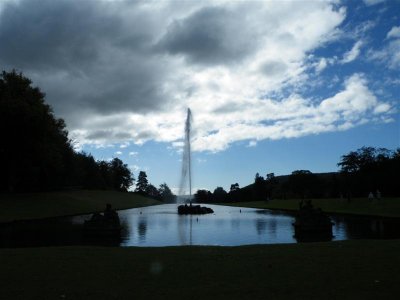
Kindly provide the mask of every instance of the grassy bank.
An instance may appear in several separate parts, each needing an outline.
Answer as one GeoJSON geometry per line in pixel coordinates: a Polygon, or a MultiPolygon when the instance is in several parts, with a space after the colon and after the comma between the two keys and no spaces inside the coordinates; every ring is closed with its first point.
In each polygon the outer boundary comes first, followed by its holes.
{"type": "MultiPolygon", "coordinates": [[[[312,200],[313,206],[322,208],[326,212],[351,214],[380,216],[389,217],[400,217],[400,198],[386,198],[379,200],[370,200],[363,198],[359,198],[357,199],[353,199],[349,202],[345,199],[316,199],[312,200]]],[[[261,201],[226,203],[222,205],[268,209],[298,210],[299,200],[295,199],[291,199],[287,200],[279,200],[261,201]]]]}
{"type": "Polygon", "coordinates": [[[0,276],[2,299],[198,299],[395,299],[400,292],[398,269],[400,265],[400,240],[391,241],[352,241],[324,243],[231,247],[179,247],[157,248],[102,248],[80,247],[16,249],[0,249],[0,276]]]}
{"type": "Polygon", "coordinates": [[[16,194],[0,194],[0,222],[5,222],[14,220],[31,219],[87,213],[104,210],[106,203],[111,203],[115,209],[124,209],[159,204],[160,202],[136,194],[111,191],[71,191],[59,192],[16,194]]]}

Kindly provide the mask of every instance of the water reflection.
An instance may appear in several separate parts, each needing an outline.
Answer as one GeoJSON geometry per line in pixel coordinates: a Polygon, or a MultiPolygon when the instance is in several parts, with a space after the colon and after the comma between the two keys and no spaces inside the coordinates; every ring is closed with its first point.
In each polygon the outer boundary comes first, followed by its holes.
{"type": "Polygon", "coordinates": [[[260,219],[256,219],[255,222],[256,227],[258,235],[261,235],[265,233],[266,225],[267,225],[266,220],[260,219]]]}
{"type": "Polygon", "coordinates": [[[147,225],[147,218],[144,216],[140,216],[138,220],[137,230],[138,232],[139,238],[139,242],[141,243],[145,243],[146,239],[147,225]]]}
{"type": "MultiPolygon", "coordinates": [[[[274,211],[208,205],[216,212],[210,215],[194,216],[178,216],[175,205],[171,204],[135,209],[119,211],[122,227],[121,240],[113,241],[95,241],[86,239],[82,234],[82,225],[84,220],[89,218],[89,215],[73,217],[52,219],[30,222],[21,222],[0,224],[0,247],[48,246],[57,245],[85,245],[90,244],[130,246],[162,246],[185,245],[217,245],[230,246],[252,244],[296,243],[292,224],[295,217],[289,213],[274,211]]],[[[331,216],[334,223],[333,232],[334,240],[339,240],[367,238],[400,238],[400,219],[389,219],[346,216],[331,216]]]]}
{"type": "Polygon", "coordinates": [[[273,219],[270,219],[268,228],[268,232],[270,236],[276,237],[277,227],[277,220],[275,218],[271,218],[273,219]]]}

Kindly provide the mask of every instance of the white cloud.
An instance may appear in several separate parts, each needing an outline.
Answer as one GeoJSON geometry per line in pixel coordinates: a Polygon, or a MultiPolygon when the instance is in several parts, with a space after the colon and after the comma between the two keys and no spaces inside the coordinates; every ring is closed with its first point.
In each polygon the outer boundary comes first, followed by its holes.
{"type": "Polygon", "coordinates": [[[315,68],[317,73],[319,73],[325,69],[328,65],[328,63],[326,59],[325,58],[321,58],[318,63],[317,63],[315,68]]]}
{"type": "Polygon", "coordinates": [[[392,40],[386,45],[382,48],[378,50],[369,50],[368,55],[369,60],[374,60],[379,62],[385,65],[390,69],[396,70],[400,68],[400,39],[395,39],[393,40],[392,40]]]}
{"type": "MultiPolygon", "coordinates": [[[[129,143],[140,145],[148,141],[167,142],[178,148],[182,143],[186,108],[190,107],[194,114],[193,149],[197,151],[222,151],[237,141],[249,141],[249,147],[259,140],[289,138],[348,128],[360,124],[360,120],[373,110],[380,115],[388,112],[368,88],[366,79],[356,73],[346,81],[343,90],[322,101],[301,96],[301,88],[309,81],[308,71],[314,67],[317,73],[338,61],[333,58],[321,58],[310,65],[309,54],[337,39],[338,28],[346,17],[346,9],[335,1],[295,1],[291,2],[255,1],[250,2],[232,1],[118,1],[114,2],[66,0],[20,0],[21,6],[14,6],[0,17],[0,64],[21,69],[47,93],[47,99],[58,115],[66,119],[72,137],[81,144],[94,144],[99,147],[117,145],[123,150],[129,143]],[[45,7],[52,7],[52,15],[45,7]]],[[[342,59],[343,64],[359,57],[362,42],[358,41],[342,59]]],[[[394,65],[398,59],[393,56],[394,65]]]]}
{"type": "Polygon", "coordinates": [[[363,0],[364,3],[368,6],[370,6],[378,4],[383,2],[386,0],[363,0]]]}
{"type": "Polygon", "coordinates": [[[313,101],[294,95],[283,101],[265,100],[254,101],[252,109],[244,105],[241,110],[241,118],[237,116],[233,117],[234,112],[227,115],[227,120],[235,118],[236,122],[226,122],[217,126],[195,138],[193,148],[199,151],[220,151],[225,149],[232,143],[239,140],[256,140],[289,138],[338,130],[344,130],[361,124],[360,120],[372,113],[383,113],[388,111],[391,105],[381,103],[367,87],[367,80],[360,74],[355,74],[345,81],[343,90],[332,97],[325,99],[318,104],[313,104],[313,101]]]}
{"type": "Polygon", "coordinates": [[[136,156],[140,153],[133,151],[131,152],[129,152],[129,156],[136,156]]]}
{"type": "Polygon", "coordinates": [[[116,151],[115,154],[118,155],[122,155],[124,153],[120,151],[116,151]]]}
{"type": "Polygon", "coordinates": [[[387,38],[400,38],[400,26],[395,26],[393,27],[392,27],[390,31],[387,34],[387,38]]]}
{"type": "Polygon", "coordinates": [[[253,147],[257,146],[257,141],[253,140],[249,142],[248,147],[253,147]]]}
{"type": "Polygon", "coordinates": [[[352,49],[347,52],[343,55],[343,59],[341,61],[342,64],[348,63],[354,61],[359,55],[361,51],[361,47],[362,47],[363,43],[362,41],[358,41],[353,45],[352,49]]]}

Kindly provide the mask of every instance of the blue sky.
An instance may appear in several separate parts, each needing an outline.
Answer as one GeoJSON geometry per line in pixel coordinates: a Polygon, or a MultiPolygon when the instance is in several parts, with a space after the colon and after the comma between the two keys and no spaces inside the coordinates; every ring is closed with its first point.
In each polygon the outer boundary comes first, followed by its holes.
{"type": "Polygon", "coordinates": [[[262,175],[273,172],[277,175],[290,174],[293,170],[306,169],[315,172],[336,171],[340,156],[363,146],[384,147],[390,149],[400,147],[399,118],[400,76],[400,1],[365,0],[361,1],[198,1],[28,0],[2,0],[0,4],[0,67],[5,70],[16,69],[21,71],[46,93],[46,100],[52,106],[57,117],[64,118],[77,149],[92,153],[96,159],[120,158],[129,165],[136,177],[140,170],[145,170],[151,183],[157,186],[165,181],[171,188],[178,188],[181,165],[181,153],[186,109],[190,107],[193,113],[193,187],[212,190],[219,185],[228,190],[232,182],[244,186],[252,182],[257,171],[262,175]]]}

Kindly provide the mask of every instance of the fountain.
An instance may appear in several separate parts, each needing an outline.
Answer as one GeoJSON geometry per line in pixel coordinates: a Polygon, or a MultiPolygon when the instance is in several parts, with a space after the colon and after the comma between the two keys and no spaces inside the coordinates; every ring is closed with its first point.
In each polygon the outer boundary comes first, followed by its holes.
{"type": "Polygon", "coordinates": [[[206,207],[202,207],[199,205],[192,205],[192,192],[191,155],[191,133],[192,113],[189,107],[187,110],[187,115],[185,125],[185,131],[184,146],[182,160],[182,167],[180,187],[180,195],[184,194],[186,184],[189,183],[189,205],[186,204],[178,206],[178,214],[202,214],[213,213],[213,209],[206,207]]]}

